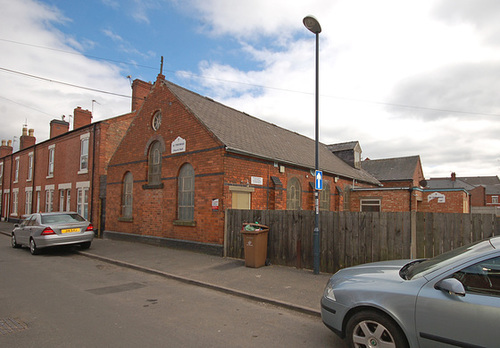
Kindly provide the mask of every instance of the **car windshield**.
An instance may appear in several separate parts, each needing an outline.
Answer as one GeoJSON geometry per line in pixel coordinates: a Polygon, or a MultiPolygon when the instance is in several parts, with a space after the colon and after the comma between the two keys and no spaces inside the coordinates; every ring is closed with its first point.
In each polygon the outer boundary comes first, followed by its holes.
{"type": "Polygon", "coordinates": [[[78,214],[74,213],[70,214],[61,214],[45,215],[41,216],[42,225],[43,224],[51,224],[68,223],[72,223],[85,221],[85,219],[78,214]]]}
{"type": "Polygon", "coordinates": [[[484,251],[493,249],[493,248],[489,240],[481,241],[452,250],[430,259],[418,260],[411,263],[405,266],[406,268],[404,276],[405,279],[411,279],[425,276],[436,269],[447,266],[452,263],[469,257],[473,255],[484,251]]]}

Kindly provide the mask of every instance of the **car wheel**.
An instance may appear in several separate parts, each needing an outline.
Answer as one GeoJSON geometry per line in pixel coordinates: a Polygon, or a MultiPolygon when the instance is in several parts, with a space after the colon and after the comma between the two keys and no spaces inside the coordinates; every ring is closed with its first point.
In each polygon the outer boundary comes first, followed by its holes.
{"type": "Polygon", "coordinates": [[[81,249],[85,250],[90,248],[91,244],[91,242],[85,242],[80,244],[81,249]]]}
{"type": "Polygon", "coordinates": [[[11,237],[11,244],[13,248],[20,248],[21,246],[21,245],[17,243],[16,238],[14,232],[11,237]]]}
{"type": "Polygon", "coordinates": [[[36,246],[34,239],[30,239],[30,253],[33,255],[37,255],[39,254],[39,250],[36,246]]]}
{"type": "Polygon", "coordinates": [[[405,337],[398,325],[384,315],[374,311],[364,311],[354,314],[349,320],[347,324],[347,334],[348,346],[353,348],[370,347],[407,348],[409,347],[405,337]]]}

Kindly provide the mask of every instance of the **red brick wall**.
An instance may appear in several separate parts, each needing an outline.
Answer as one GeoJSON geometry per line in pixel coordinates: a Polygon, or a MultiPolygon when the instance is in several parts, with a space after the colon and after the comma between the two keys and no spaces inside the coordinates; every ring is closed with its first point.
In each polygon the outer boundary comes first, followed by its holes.
{"type": "Polygon", "coordinates": [[[431,191],[424,191],[423,199],[421,203],[421,211],[424,212],[449,213],[470,213],[469,200],[469,196],[466,191],[461,190],[459,191],[446,191],[438,192],[444,196],[444,202],[439,202],[437,198],[429,200],[429,195],[436,193],[431,191]]]}
{"type": "Polygon", "coordinates": [[[223,207],[217,212],[213,212],[211,207],[212,199],[217,198],[223,200],[223,191],[224,153],[220,143],[198,122],[163,84],[156,84],[148,98],[143,105],[113,156],[108,168],[106,213],[107,217],[106,230],[115,231],[218,244],[223,244],[223,207]],[[180,168],[184,163],[191,163],[195,172],[195,216],[196,226],[183,226],[177,224],[177,179],[180,168]],[[162,178],[163,188],[150,189],[142,187],[147,183],[147,161],[148,147],[152,140],[159,140],[166,145],[162,157],[162,178]],[[133,191],[133,221],[120,221],[121,212],[122,182],[127,171],[131,172],[134,180],[133,191]],[[171,144],[178,136],[186,140],[186,152],[171,154],[171,144]],[[154,131],[151,126],[153,114],[160,109],[162,113],[162,123],[158,131],[154,131]]]}

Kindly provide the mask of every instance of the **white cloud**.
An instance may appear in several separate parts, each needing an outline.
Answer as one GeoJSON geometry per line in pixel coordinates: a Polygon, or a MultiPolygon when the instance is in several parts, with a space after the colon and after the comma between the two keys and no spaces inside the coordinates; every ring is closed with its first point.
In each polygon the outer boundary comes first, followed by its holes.
{"type": "Polygon", "coordinates": [[[58,10],[35,1],[25,0],[12,1],[0,0],[0,33],[10,41],[0,41],[0,49],[4,54],[0,55],[0,67],[18,72],[14,73],[0,70],[0,118],[2,126],[0,130],[0,139],[12,139],[21,135],[22,126],[27,120],[28,128],[35,128],[35,136],[39,142],[48,138],[49,124],[52,119],[71,114],[76,106],[91,110],[93,98],[101,104],[94,107],[94,121],[118,115],[129,111],[130,105],[129,99],[84,90],[19,74],[23,73],[55,81],[131,95],[129,83],[125,77],[121,77],[118,68],[109,64],[94,61],[81,55],[73,47],[79,46],[73,38],[55,29],[54,25],[66,20],[58,10]],[[57,48],[58,50],[45,49],[41,47],[57,48]],[[72,55],[60,51],[72,52],[72,55]]]}
{"type": "MultiPolygon", "coordinates": [[[[426,176],[448,175],[451,170],[460,175],[495,175],[500,171],[498,151],[485,144],[498,144],[498,136],[488,131],[499,117],[457,113],[453,111],[500,114],[494,94],[500,87],[496,66],[500,56],[499,46],[483,44],[482,32],[491,32],[483,28],[500,27],[492,16],[476,16],[491,21],[477,26],[468,21],[443,21],[441,17],[451,5],[460,16],[468,18],[467,12],[456,9],[455,2],[416,1],[412,2],[394,0],[376,1],[333,1],[289,2],[273,1],[237,2],[217,0],[193,1],[210,35],[233,36],[240,40],[241,48],[262,68],[252,71],[241,71],[233,67],[205,61],[199,67],[200,75],[220,78],[199,81],[214,98],[243,111],[312,137],[314,129],[314,36],[302,26],[303,15],[314,14],[324,29],[320,35],[320,139],[326,143],[359,140],[366,156],[373,158],[421,155],[426,176]],[[226,81],[237,81],[273,88],[257,88],[226,81]],[[402,104],[410,107],[397,107],[390,104],[402,104]]],[[[461,2],[467,8],[468,2],[461,2]]]]}

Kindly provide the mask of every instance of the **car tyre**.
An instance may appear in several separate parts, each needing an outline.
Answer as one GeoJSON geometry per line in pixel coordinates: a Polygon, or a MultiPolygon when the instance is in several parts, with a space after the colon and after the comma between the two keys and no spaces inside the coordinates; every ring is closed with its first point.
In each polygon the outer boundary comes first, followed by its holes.
{"type": "Polygon", "coordinates": [[[405,336],[400,328],[393,320],[382,314],[375,311],[363,311],[357,313],[350,318],[346,327],[348,346],[353,348],[382,346],[396,348],[408,348],[409,346],[405,336]]]}
{"type": "Polygon", "coordinates": [[[90,248],[91,244],[91,242],[83,242],[85,243],[81,243],[80,246],[82,250],[85,250],[90,248]]]}
{"type": "Polygon", "coordinates": [[[13,248],[20,248],[21,246],[21,245],[17,243],[16,238],[14,233],[12,233],[11,240],[11,244],[13,248]]]}
{"type": "Polygon", "coordinates": [[[36,246],[34,239],[30,239],[30,253],[33,255],[37,255],[41,252],[40,251],[36,246]]]}

